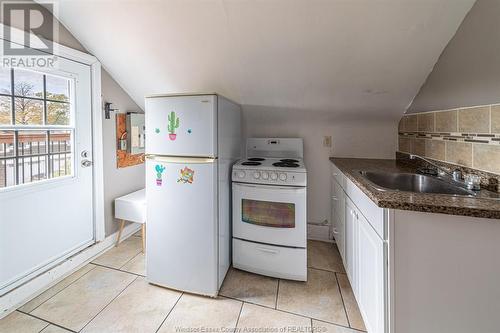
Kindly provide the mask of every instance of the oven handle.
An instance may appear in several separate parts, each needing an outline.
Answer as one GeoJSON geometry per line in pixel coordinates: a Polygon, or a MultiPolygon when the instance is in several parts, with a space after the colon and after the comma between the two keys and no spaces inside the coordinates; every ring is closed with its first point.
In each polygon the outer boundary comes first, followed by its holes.
{"type": "Polygon", "coordinates": [[[254,188],[265,189],[284,190],[285,190],[306,191],[306,187],[294,186],[278,186],[272,185],[252,184],[233,182],[233,185],[237,187],[245,188],[254,188]]]}

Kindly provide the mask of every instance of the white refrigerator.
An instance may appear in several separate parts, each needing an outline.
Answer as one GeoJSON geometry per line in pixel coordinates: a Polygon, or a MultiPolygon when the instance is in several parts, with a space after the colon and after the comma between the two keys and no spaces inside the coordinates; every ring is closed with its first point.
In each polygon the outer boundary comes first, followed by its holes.
{"type": "Polygon", "coordinates": [[[145,106],[146,144],[146,197],[147,201],[146,240],[146,263],[147,279],[150,283],[178,290],[209,296],[216,296],[230,265],[231,251],[231,197],[230,193],[232,164],[240,157],[241,113],[239,105],[217,94],[194,94],[190,95],[158,95],[146,97],[145,106]]]}

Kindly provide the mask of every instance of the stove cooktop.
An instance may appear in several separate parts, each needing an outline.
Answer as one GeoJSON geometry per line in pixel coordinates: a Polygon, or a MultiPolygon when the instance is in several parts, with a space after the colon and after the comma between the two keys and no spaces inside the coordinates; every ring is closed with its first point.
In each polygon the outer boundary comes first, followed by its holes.
{"type": "Polygon", "coordinates": [[[285,172],[307,172],[302,159],[296,158],[266,158],[252,157],[250,158],[242,159],[235,164],[234,168],[238,169],[253,170],[266,170],[270,171],[273,170],[285,172]]]}

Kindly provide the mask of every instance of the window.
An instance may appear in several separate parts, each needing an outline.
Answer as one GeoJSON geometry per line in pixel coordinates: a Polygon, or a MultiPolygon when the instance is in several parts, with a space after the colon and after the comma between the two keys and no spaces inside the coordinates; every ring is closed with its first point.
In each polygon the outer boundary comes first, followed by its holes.
{"type": "Polygon", "coordinates": [[[265,201],[242,199],[242,221],[248,223],[262,226],[280,228],[295,228],[295,204],[291,203],[284,203],[265,201]]]}
{"type": "Polygon", "coordinates": [[[9,187],[73,174],[73,145],[74,127],[72,117],[71,85],[72,79],[26,70],[16,69],[0,69],[0,188],[9,187]]]}

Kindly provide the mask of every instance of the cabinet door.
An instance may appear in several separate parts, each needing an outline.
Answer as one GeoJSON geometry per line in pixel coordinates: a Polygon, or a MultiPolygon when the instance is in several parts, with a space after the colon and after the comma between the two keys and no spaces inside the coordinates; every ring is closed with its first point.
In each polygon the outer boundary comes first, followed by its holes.
{"type": "Polygon", "coordinates": [[[338,186],[334,178],[332,177],[330,181],[331,185],[330,198],[331,196],[331,220],[333,232],[335,239],[337,238],[336,236],[338,232],[337,230],[338,226],[337,218],[336,205],[336,193],[335,189],[337,185],[338,186]]]}
{"type": "Polygon", "coordinates": [[[343,260],[345,266],[345,226],[344,219],[338,219],[337,222],[337,226],[335,238],[338,249],[341,256],[343,260]]]}
{"type": "Polygon", "coordinates": [[[333,230],[333,234],[336,241],[338,242],[339,234],[341,230],[339,229],[343,228],[344,222],[345,198],[345,194],[342,188],[332,176],[331,183],[331,218],[333,230]]]}
{"type": "Polygon", "coordinates": [[[364,315],[365,323],[368,332],[373,333],[385,333],[385,295],[384,272],[386,263],[384,248],[385,244],[365,218],[360,214],[358,214],[358,289],[356,293],[358,302],[360,303],[360,308],[364,315]]]}
{"type": "Polygon", "coordinates": [[[353,204],[349,199],[346,199],[345,210],[345,261],[346,271],[348,275],[353,290],[356,295],[358,280],[358,270],[357,266],[358,250],[358,222],[357,218],[358,214],[357,210],[353,204]]]}

